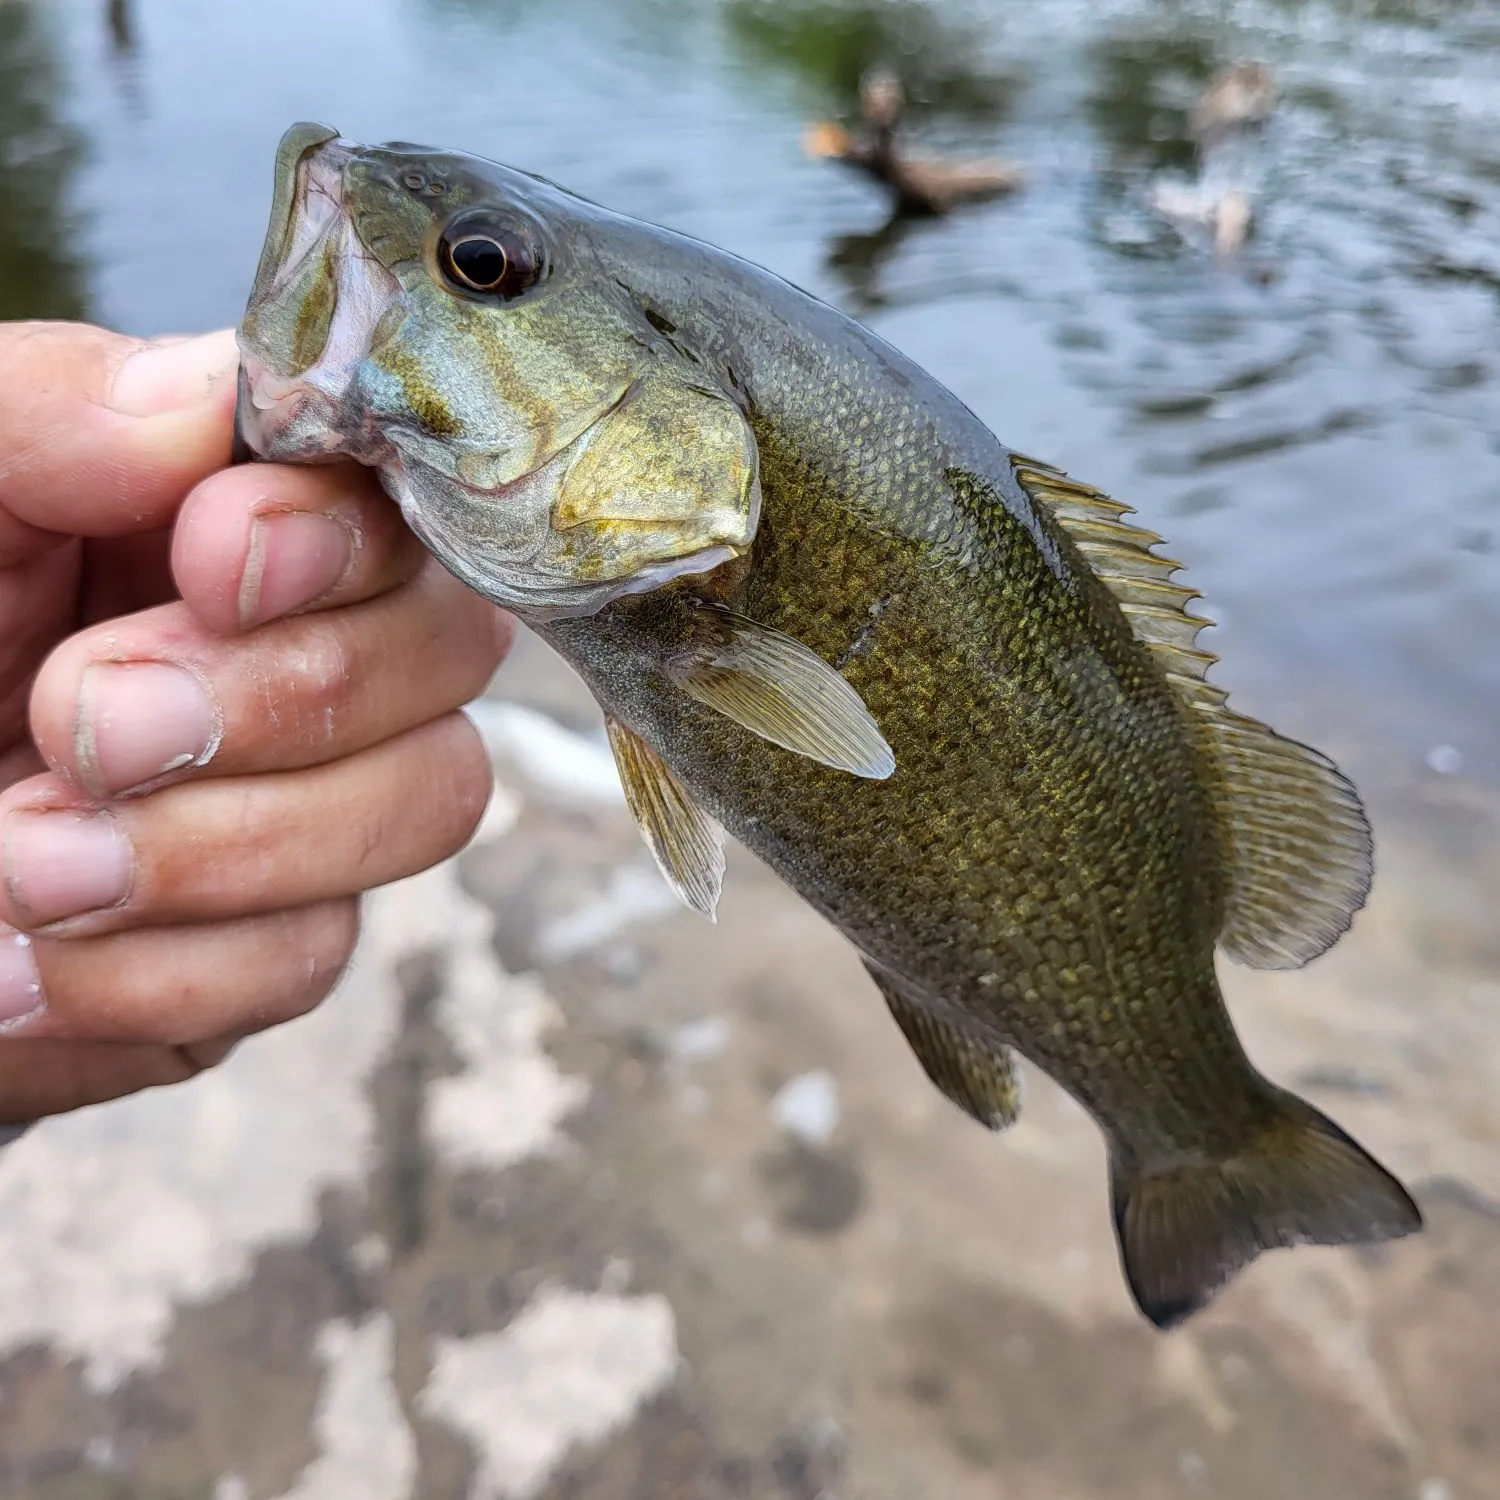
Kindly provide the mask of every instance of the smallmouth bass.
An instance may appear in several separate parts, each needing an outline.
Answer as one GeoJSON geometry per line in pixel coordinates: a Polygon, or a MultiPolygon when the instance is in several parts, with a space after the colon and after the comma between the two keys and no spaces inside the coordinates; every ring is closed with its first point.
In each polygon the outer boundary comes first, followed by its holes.
{"type": "Polygon", "coordinates": [[[280,143],[268,235],[241,330],[238,456],[304,463],[344,454],[375,468],[416,534],[457,577],[530,623],[577,669],[601,702],[630,806],[665,876],[691,906],[712,915],[724,873],[721,829],[737,836],[853,942],[930,1080],[962,1110],[996,1130],[1017,1118],[1019,1052],[1079,1099],[1105,1132],[1121,1266],[1139,1309],[1161,1328],[1185,1319],[1264,1250],[1301,1243],[1365,1243],[1413,1233],[1422,1220],[1406,1190],[1335,1124],[1258,1073],[1241,1048],[1217,987],[1214,948],[1255,967],[1298,967],[1331,946],[1365,900],[1371,876],[1371,834],[1355,790],[1326,758],[1233,711],[1207,674],[1189,590],[1120,503],[1002,445],[952,394],[863,327],[759,268],[689,238],[612,213],[531,175],[466,155],[400,143],[363,148],[318,125],[295,125],[280,143]]]}

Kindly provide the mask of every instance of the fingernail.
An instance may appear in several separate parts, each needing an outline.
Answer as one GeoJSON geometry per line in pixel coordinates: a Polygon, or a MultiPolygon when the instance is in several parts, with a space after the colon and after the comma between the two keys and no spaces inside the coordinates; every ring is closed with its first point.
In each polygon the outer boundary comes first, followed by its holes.
{"type": "Polygon", "coordinates": [[[146,417],[192,408],[206,401],[237,368],[238,353],[232,329],[197,337],[151,343],[128,357],[116,372],[107,401],[108,407],[127,416],[146,417]]]}
{"type": "Polygon", "coordinates": [[[39,974],[30,937],[0,922],[0,1029],[29,1017],[42,1008],[43,1000],[39,974]]]}
{"type": "Polygon", "coordinates": [[[319,513],[282,512],[254,518],[239,599],[240,627],[247,630],[310,604],[333,588],[348,571],[354,553],[354,538],[350,528],[331,516],[319,513]]]}
{"type": "Polygon", "coordinates": [[[95,796],[114,796],[147,785],[167,773],[207,763],[218,746],[220,719],[203,683],[188,670],[162,662],[94,663],[85,670],[81,683],[74,729],[74,749],[82,785],[95,796]]]}
{"type": "Polygon", "coordinates": [[[27,925],[36,928],[122,903],[128,895],[132,877],[132,852],[111,814],[61,811],[16,811],[6,818],[0,838],[0,865],[9,899],[27,925]]]}

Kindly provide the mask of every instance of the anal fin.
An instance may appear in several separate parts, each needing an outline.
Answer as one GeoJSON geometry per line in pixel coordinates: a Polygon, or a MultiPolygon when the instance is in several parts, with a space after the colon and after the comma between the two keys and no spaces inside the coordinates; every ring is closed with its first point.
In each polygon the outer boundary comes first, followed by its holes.
{"type": "Polygon", "coordinates": [[[627,801],[645,841],[666,880],[688,905],[714,921],[725,868],[722,831],[702,810],[659,756],[630,730],[607,715],[606,728],[627,801]]]}
{"type": "Polygon", "coordinates": [[[953,1103],[988,1129],[998,1130],[1016,1122],[1021,1104],[1021,1085],[1010,1049],[977,1039],[934,1011],[929,1005],[908,995],[894,980],[866,961],[867,970],[885,997],[893,1016],[931,1082],[953,1103]]]}

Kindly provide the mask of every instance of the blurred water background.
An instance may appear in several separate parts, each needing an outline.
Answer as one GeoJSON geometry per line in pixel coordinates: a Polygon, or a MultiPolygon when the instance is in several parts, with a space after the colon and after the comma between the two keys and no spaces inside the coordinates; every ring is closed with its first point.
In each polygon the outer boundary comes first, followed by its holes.
{"type": "Polygon", "coordinates": [[[1454,747],[1475,776],[1499,775],[1500,443],[1494,419],[1500,303],[1500,11],[1460,0],[1195,3],[769,0],[399,0],[212,8],[161,0],[142,5],[7,3],[0,26],[0,153],[0,314],[86,315],[141,334],[219,326],[238,317],[263,230],[270,149],[289,120],[322,118],[352,137],[451,143],[541,172],[601,201],[724,244],[857,313],[947,383],[1016,448],[1047,457],[1135,504],[1193,570],[1247,703],[1357,724],[1418,765],[1436,745],[1454,747]],[[861,70],[894,59],[909,78],[920,140],[937,148],[1002,152],[1026,168],[1032,187],[1014,200],[888,230],[879,193],[800,151],[807,119],[850,111],[861,70]],[[1187,109],[1215,69],[1242,55],[1269,63],[1284,91],[1265,155],[1253,274],[1227,275],[1151,211],[1153,186],[1191,168],[1187,109]]]}

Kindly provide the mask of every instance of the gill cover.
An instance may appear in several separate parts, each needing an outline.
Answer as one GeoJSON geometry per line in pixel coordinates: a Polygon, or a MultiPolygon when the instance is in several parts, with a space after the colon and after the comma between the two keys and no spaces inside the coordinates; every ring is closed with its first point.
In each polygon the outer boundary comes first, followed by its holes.
{"type": "Polygon", "coordinates": [[[485,491],[449,478],[431,466],[402,456],[393,466],[391,488],[414,530],[449,569],[481,594],[536,620],[595,611],[614,599],[658,588],[684,576],[704,574],[740,555],[754,540],[761,504],[756,443],[740,408],[722,395],[682,384],[655,369],[641,378],[572,442],[530,472],[485,491]]]}

